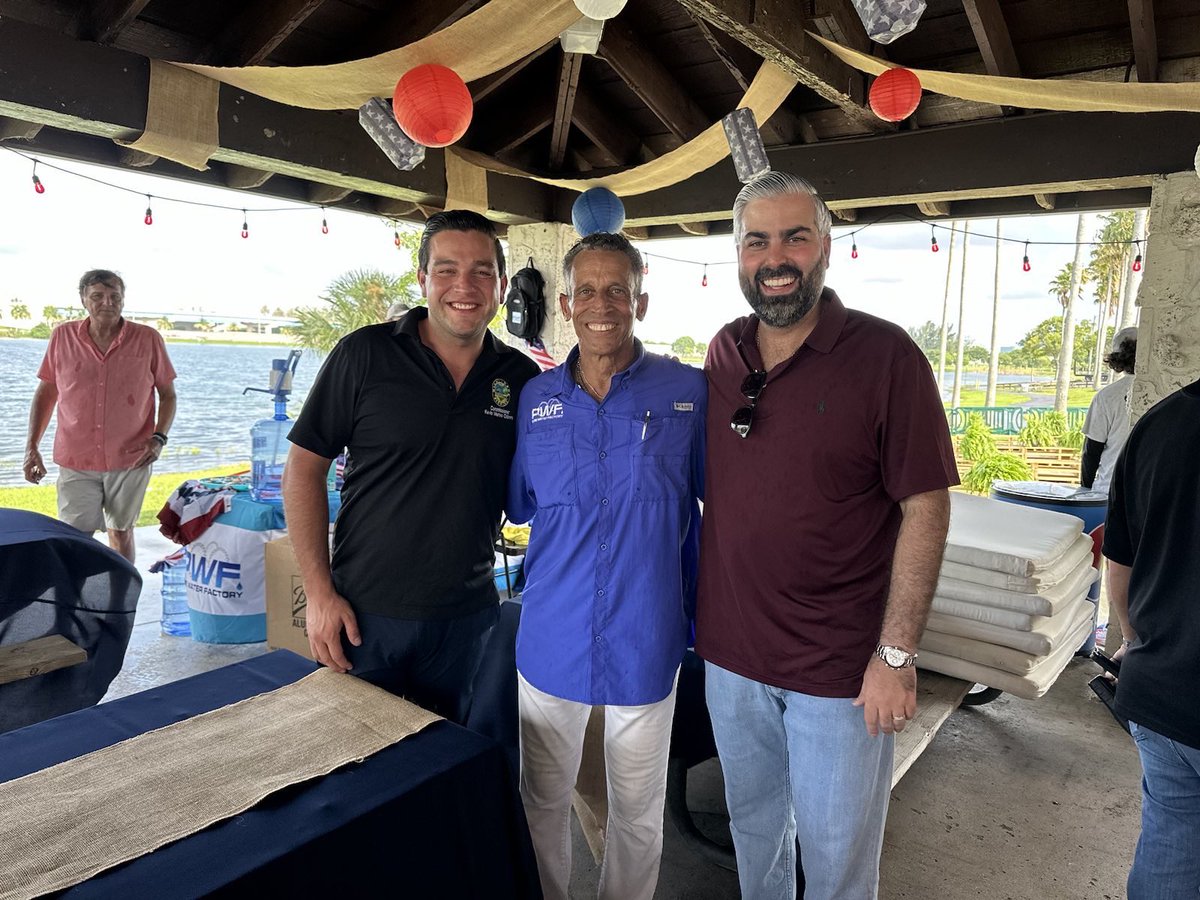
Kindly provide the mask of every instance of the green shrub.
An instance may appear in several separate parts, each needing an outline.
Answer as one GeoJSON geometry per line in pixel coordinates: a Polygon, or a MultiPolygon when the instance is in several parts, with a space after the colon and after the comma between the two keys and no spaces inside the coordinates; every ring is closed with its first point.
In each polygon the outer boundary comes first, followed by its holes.
{"type": "Polygon", "coordinates": [[[980,460],[963,476],[963,485],[969,492],[986,495],[989,491],[994,480],[1019,481],[1032,480],[1033,474],[1031,468],[1023,458],[1008,452],[998,451],[980,460]]]}
{"type": "Polygon", "coordinates": [[[1081,450],[1084,444],[1085,437],[1081,428],[1075,428],[1067,431],[1062,438],[1062,446],[1073,449],[1081,450]]]}
{"type": "Polygon", "coordinates": [[[982,460],[997,452],[996,442],[981,413],[970,413],[964,431],[958,440],[958,452],[963,459],[975,462],[982,460]]]}
{"type": "Polygon", "coordinates": [[[1025,415],[1024,424],[1017,436],[1019,442],[1028,448],[1043,447],[1066,446],[1063,442],[1068,430],[1065,415],[1055,410],[1043,413],[1031,412],[1025,415]]]}

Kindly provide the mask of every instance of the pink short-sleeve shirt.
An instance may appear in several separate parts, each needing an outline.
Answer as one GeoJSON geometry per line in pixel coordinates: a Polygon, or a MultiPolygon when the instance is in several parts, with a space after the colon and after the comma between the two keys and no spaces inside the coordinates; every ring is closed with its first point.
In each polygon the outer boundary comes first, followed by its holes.
{"type": "Polygon", "coordinates": [[[176,377],[162,338],[153,328],[126,321],[106,353],[102,354],[88,333],[89,319],[63,323],[54,329],[43,361],[37,373],[39,379],[53,384],[58,392],[56,433],[52,458],[59,466],[90,471],[110,471],[132,468],[142,454],[155,422],[155,390],[169,386],[176,377]]]}

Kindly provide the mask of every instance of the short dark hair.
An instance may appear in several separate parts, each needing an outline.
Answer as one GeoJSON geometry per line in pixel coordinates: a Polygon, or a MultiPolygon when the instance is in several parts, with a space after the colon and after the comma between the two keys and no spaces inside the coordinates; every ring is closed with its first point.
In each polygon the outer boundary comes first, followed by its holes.
{"type": "Polygon", "coordinates": [[[119,288],[123,295],[126,289],[125,284],[121,276],[111,270],[93,269],[86,272],[81,276],[78,289],[81,297],[85,294],[86,289],[95,284],[102,284],[111,288],[119,288]]]}
{"type": "Polygon", "coordinates": [[[1126,339],[1121,341],[1119,346],[1104,356],[1104,362],[1115,371],[1119,373],[1134,373],[1137,343],[1136,339],[1126,339]]]}
{"type": "Polygon", "coordinates": [[[562,268],[564,284],[569,289],[563,293],[571,294],[573,290],[572,266],[575,259],[580,253],[587,251],[601,251],[620,252],[628,257],[633,278],[633,295],[642,294],[642,283],[644,264],[641,254],[625,236],[617,233],[595,232],[584,237],[571,247],[564,257],[562,268]]]}
{"type": "Polygon", "coordinates": [[[469,232],[474,231],[480,232],[493,239],[498,273],[501,278],[506,276],[505,256],[494,226],[488,219],[478,213],[467,210],[448,210],[434,214],[427,220],[418,249],[418,270],[427,273],[430,255],[430,243],[433,236],[439,232],[448,230],[469,232]]]}

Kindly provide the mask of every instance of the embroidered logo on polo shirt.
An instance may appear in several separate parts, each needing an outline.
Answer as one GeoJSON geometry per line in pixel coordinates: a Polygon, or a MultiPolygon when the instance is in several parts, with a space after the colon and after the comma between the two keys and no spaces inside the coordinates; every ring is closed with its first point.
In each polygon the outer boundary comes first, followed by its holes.
{"type": "Polygon", "coordinates": [[[673,404],[674,411],[679,412],[692,412],[694,409],[694,404],[691,402],[687,402],[675,401],[673,404]]]}
{"type": "Polygon", "coordinates": [[[494,405],[500,407],[507,407],[511,401],[512,397],[511,387],[506,380],[497,378],[493,381],[491,387],[491,396],[494,405]]]}
{"type": "Polygon", "coordinates": [[[536,423],[540,421],[562,418],[564,414],[564,408],[562,403],[557,399],[552,398],[541,402],[531,410],[531,422],[536,423]]]}

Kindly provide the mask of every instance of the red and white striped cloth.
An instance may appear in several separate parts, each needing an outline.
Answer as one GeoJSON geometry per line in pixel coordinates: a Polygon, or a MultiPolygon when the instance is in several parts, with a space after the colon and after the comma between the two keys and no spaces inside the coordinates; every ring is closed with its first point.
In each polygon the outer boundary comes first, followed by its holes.
{"type": "Polygon", "coordinates": [[[532,357],[542,371],[546,371],[555,367],[557,363],[546,349],[544,344],[539,337],[526,341],[528,354],[532,357]]]}

